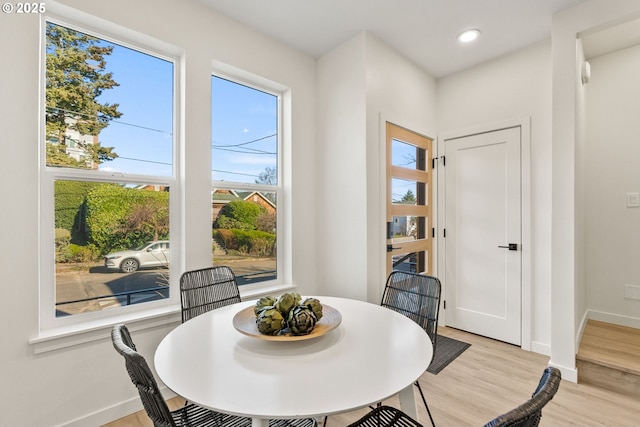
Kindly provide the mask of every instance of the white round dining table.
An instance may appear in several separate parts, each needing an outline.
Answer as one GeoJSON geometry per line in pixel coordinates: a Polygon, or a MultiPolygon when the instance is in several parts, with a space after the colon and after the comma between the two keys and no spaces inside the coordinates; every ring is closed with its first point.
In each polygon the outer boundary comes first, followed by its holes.
{"type": "Polygon", "coordinates": [[[320,301],[338,311],[342,319],[339,325],[325,334],[304,340],[290,341],[271,341],[239,332],[233,325],[233,317],[242,309],[253,305],[255,301],[242,302],[210,311],[179,325],[162,340],[156,351],[154,361],[157,375],[169,389],[191,402],[224,413],[250,417],[254,426],[267,426],[269,419],[314,418],[352,410],[376,403],[399,393],[403,411],[417,419],[413,383],[427,369],[432,357],[432,344],[426,332],[410,319],[396,312],[378,305],[351,299],[331,297],[317,297],[320,301]]]}

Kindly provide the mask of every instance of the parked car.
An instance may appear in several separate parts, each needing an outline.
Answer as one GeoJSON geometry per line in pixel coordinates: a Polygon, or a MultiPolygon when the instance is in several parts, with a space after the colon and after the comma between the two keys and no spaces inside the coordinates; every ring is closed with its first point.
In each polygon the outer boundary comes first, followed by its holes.
{"type": "Polygon", "coordinates": [[[114,269],[118,269],[126,273],[136,272],[139,268],[169,266],[170,252],[169,241],[152,241],[144,244],[134,249],[106,254],[104,264],[106,268],[114,269]]]}

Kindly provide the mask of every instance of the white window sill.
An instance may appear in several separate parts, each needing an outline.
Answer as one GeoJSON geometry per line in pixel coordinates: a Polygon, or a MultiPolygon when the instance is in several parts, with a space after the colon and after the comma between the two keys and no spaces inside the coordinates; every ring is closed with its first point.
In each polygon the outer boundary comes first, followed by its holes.
{"type": "Polygon", "coordinates": [[[257,299],[263,296],[278,296],[284,293],[292,290],[297,287],[293,285],[281,284],[276,285],[257,287],[251,287],[251,285],[245,285],[240,287],[240,291],[241,299],[245,301],[257,299]]]}
{"type": "Polygon", "coordinates": [[[125,322],[131,331],[135,331],[181,322],[180,306],[165,306],[160,308],[114,316],[90,322],[41,331],[36,337],[29,339],[29,344],[33,346],[34,354],[38,354],[108,338],[110,339],[110,332],[113,325],[125,322]]]}
{"type": "MultiPolygon", "coordinates": [[[[138,331],[160,326],[181,322],[181,312],[179,306],[166,306],[144,311],[138,311],[122,315],[117,315],[104,319],[52,329],[43,330],[35,337],[29,339],[29,343],[33,348],[34,354],[39,354],[109,338],[112,326],[119,323],[126,323],[130,331],[138,331]]],[[[241,300],[252,300],[268,295],[277,296],[285,292],[295,289],[295,286],[281,284],[265,287],[240,287],[241,300]]]]}

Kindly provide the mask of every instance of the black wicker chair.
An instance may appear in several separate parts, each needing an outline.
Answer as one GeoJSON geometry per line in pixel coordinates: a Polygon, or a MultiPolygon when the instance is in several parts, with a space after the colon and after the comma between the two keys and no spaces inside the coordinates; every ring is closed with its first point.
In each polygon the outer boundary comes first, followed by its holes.
{"type": "MultiPolygon", "coordinates": [[[[438,317],[441,295],[441,284],[438,278],[426,275],[399,271],[392,271],[387,280],[382,299],[381,305],[400,313],[413,320],[424,329],[431,339],[434,355],[436,350],[437,338],[438,317]]],[[[433,427],[435,424],[419,381],[415,381],[415,385],[418,389],[433,427]]]]}
{"type": "Polygon", "coordinates": [[[115,325],[112,330],[111,335],[113,344],[118,353],[124,357],[126,368],[133,383],[137,389],[146,412],[156,427],[171,427],[176,426],[205,427],[211,426],[226,427],[251,427],[251,419],[223,414],[189,403],[177,410],[170,411],[160,391],[153,375],[143,356],[137,352],[126,325],[115,325]]]}
{"type": "Polygon", "coordinates": [[[423,426],[400,410],[389,406],[382,405],[375,408],[359,420],[349,425],[348,427],[389,427],[393,426],[402,427],[423,427],[423,426]]]}
{"type": "Polygon", "coordinates": [[[182,323],[199,315],[214,309],[242,301],[241,299],[234,272],[227,266],[212,267],[189,271],[183,273],[180,279],[181,307],[182,307],[182,323]]]}
{"type": "Polygon", "coordinates": [[[534,427],[538,426],[542,415],[542,409],[555,395],[559,387],[561,380],[561,373],[557,368],[551,367],[547,367],[543,373],[538,386],[532,396],[528,401],[509,411],[497,417],[483,427],[534,427]]]}
{"type": "MultiPolygon", "coordinates": [[[[542,410],[545,406],[555,395],[561,382],[561,373],[557,368],[547,367],[544,371],[537,388],[530,399],[512,410],[497,417],[482,427],[538,427],[542,414],[542,410]]],[[[385,406],[378,406],[359,420],[349,425],[348,427],[389,427],[393,426],[404,427],[421,427],[423,426],[398,409],[385,406]]]]}
{"type": "MultiPolygon", "coordinates": [[[[156,381],[144,357],[138,353],[127,328],[124,324],[113,326],[111,334],[113,344],[118,353],[124,357],[126,368],[133,383],[137,388],[145,410],[155,427],[250,427],[253,421],[247,417],[242,417],[225,414],[210,410],[188,402],[181,408],[171,412],[160,392],[156,381]]],[[[317,427],[317,422],[313,419],[270,420],[269,427],[317,427]]]]}

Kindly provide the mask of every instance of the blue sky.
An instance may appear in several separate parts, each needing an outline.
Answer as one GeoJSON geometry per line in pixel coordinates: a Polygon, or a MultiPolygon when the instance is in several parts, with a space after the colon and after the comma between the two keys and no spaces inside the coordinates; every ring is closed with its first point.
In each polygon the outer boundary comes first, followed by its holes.
{"type": "Polygon", "coordinates": [[[254,183],[258,175],[268,167],[277,168],[277,97],[273,95],[214,76],[212,82],[212,179],[218,180],[254,183]]]}
{"type": "Polygon", "coordinates": [[[112,121],[98,136],[102,146],[115,147],[114,151],[121,157],[111,161],[102,163],[99,169],[119,172],[167,176],[171,176],[173,125],[173,63],[120,46],[115,45],[113,53],[106,57],[108,71],[113,72],[113,79],[118,82],[119,86],[103,92],[99,99],[100,102],[117,103],[122,114],[120,118],[112,121]]]}
{"type": "MultiPolygon", "coordinates": [[[[173,130],[173,63],[114,44],[113,53],[107,57],[107,71],[113,72],[113,78],[120,85],[104,92],[99,98],[100,102],[117,103],[122,114],[121,118],[114,120],[98,135],[102,146],[112,147],[120,157],[100,165],[101,170],[118,172],[167,176],[171,175],[173,130]]],[[[212,133],[210,142],[212,161],[211,179],[249,183],[254,183],[258,175],[268,167],[275,168],[277,159],[277,96],[212,76],[212,133]]]]}

